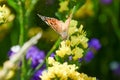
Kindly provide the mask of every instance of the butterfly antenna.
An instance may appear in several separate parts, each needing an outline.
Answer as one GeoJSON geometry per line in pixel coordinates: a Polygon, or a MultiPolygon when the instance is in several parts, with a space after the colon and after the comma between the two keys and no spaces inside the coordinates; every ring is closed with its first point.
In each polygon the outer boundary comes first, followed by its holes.
{"type": "Polygon", "coordinates": [[[37,14],[44,22],[46,19],[46,17],[39,14],[37,14]]]}

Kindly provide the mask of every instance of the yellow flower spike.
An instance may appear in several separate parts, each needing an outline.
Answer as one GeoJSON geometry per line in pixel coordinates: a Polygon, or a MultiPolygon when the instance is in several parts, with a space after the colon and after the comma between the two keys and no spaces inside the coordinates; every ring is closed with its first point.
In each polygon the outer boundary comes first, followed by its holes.
{"type": "Polygon", "coordinates": [[[76,80],[96,80],[96,78],[94,77],[88,77],[86,74],[77,72],[77,71],[75,70],[79,68],[77,66],[73,64],[74,65],[68,65],[68,63],[66,62],[62,64],[60,64],[60,63],[56,61],[52,67],[48,67],[48,70],[47,71],[43,71],[42,75],[39,77],[43,80],[49,80],[58,79],[59,77],[59,80],[69,80],[67,79],[76,80]]]}
{"type": "Polygon", "coordinates": [[[71,43],[70,40],[66,40],[66,46],[70,47],[71,43]]]}
{"type": "Polygon", "coordinates": [[[50,57],[48,57],[48,64],[53,65],[55,62],[54,58],[50,57]]]}
{"type": "MultiPolygon", "coordinates": [[[[71,73],[75,73],[76,71],[75,70],[78,68],[75,65],[68,65],[67,62],[64,63],[63,64],[56,64],[53,66],[52,67],[48,67],[48,71],[47,72],[44,72],[42,73],[42,76],[40,76],[42,80],[52,80],[52,79],[55,79],[57,76],[60,80],[68,80],[68,78],[71,78],[72,79],[69,72],[71,71],[71,73]],[[47,79],[48,78],[48,79],[47,79]]],[[[75,77],[77,77],[75,76],[75,77]]],[[[75,74],[74,74],[75,75],[75,74]]]]}
{"type": "Polygon", "coordinates": [[[73,59],[76,60],[82,57],[83,56],[83,52],[84,52],[82,48],[76,47],[72,50],[73,56],[74,54],[73,59]]]}
{"type": "Polygon", "coordinates": [[[78,23],[76,20],[71,20],[70,25],[70,27],[76,27],[78,23]]]}
{"type": "Polygon", "coordinates": [[[88,38],[86,37],[86,33],[83,29],[83,25],[82,24],[79,28],[75,27],[77,26],[77,21],[73,20],[71,22],[71,27],[69,28],[74,27],[74,30],[71,29],[71,33],[69,34],[72,34],[77,33],[75,35],[71,35],[70,38],[70,40],[66,40],[61,42],[61,46],[60,46],[59,50],[56,51],[56,54],[62,58],[66,55],[72,55],[70,54],[75,55],[74,58],[75,61],[77,59],[83,56],[81,55],[83,51],[83,49],[82,48],[78,48],[78,47],[71,51],[71,47],[76,47],[74,46],[82,45],[83,48],[87,48],[88,47],[88,43],[86,42],[88,42],[88,38]],[[78,55],[79,52],[78,51],[82,52],[79,54],[78,55]],[[76,23],[75,24],[75,25],[72,24],[76,23]]]}
{"type": "Polygon", "coordinates": [[[76,46],[80,43],[80,39],[79,36],[71,36],[71,46],[74,47],[72,46],[76,46]]]}
{"type": "Polygon", "coordinates": [[[83,31],[83,25],[81,24],[78,30],[80,33],[83,31]]]}
{"type": "Polygon", "coordinates": [[[69,55],[71,54],[71,50],[70,47],[65,46],[67,47],[62,47],[58,50],[56,51],[56,55],[57,55],[63,58],[66,54],[69,55]]]}
{"type": "Polygon", "coordinates": [[[79,30],[78,28],[78,32],[82,35],[86,36],[86,33],[83,29],[83,25],[80,25],[79,30]]]}
{"type": "Polygon", "coordinates": [[[63,58],[65,55],[70,55],[71,53],[71,49],[69,45],[70,45],[70,42],[69,41],[62,41],[61,44],[61,48],[60,46],[59,50],[56,51],[56,55],[57,55],[63,58]],[[67,42],[67,44],[65,43],[67,42]]]}
{"type": "Polygon", "coordinates": [[[88,43],[86,42],[88,42],[88,38],[82,35],[80,37],[80,42],[84,48],[87,48],[88,47],[88,43]]]}
{"type": "Polygon", "coordinates": [[[59,4],[60,6],[59,10],[57,11],[61,12],[69,10],[68,6],[69,0],[65,0],[67,1],[64,1],[59,4]]]}
{"type": "Polygon", "coordinates": [[[84,48],[87,48],[88,47],[88,43],[86,42],[88,42],[88,38],[86,37],[86,33],[83,29],[83,25],[81,25],[78,30],[78,31],[80,34],[79,36],[78,34],[80,42],[84,48]]]}
{"type": "Polygon", "coordinates": [[[76,27],[78,23],[76,20],[71,20],[70,25],[68,32],[69,36],[76,32],[77,31],[78,31],[77,27],[76,27]]]}
{"type": "Polygon", "coordinates": [[[65,47],[66,45],[66,41],[62,41],[61,43],[61,47],[65,47]]]}

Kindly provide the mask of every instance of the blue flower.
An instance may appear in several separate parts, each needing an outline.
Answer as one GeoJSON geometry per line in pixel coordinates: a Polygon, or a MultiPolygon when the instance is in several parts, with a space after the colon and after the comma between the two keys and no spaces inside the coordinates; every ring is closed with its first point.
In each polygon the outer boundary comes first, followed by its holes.
{"type": "Polygon", "coordinates": [[[55,54],[53,53],[49,56],[54,58],[55,56],[55,54]]]}
{"type": "Polygon", "coordinates": [[[44,71],[46,67],[45,66],[44,64],[39,70],[35,72],[31,79],[32,80],[41,80],[40,77],[42,75],[43,69],[44,71]]]}
{"type": "Polygon", "coordinates": [[[85,56],[84,59],[86,62],[90,62],[94,57],[94,53],[92,51],[88,51],[85,56]]]}
{"type": "MultiPolygon", "coordinates": [[[[39,50],[36,46],[33,46],[31,47],[27,50],[26,59],[31,59],[32,63],[31,64],[32,68],[35,68],[36,67],[44,61],[45,55],[44,51],[39,50]]],[[[40,80],[40,77],[39,76],[43,73],[41,72],[45,69],[45,65],[43,65],[39,70],[35,72],[31,79],[32,80],[40,80]]]]}
{"type": "Polygon", "coordinates": [[[79,59],[79,62],[82,62],[84,60],[86,62],[90,62],[94,57],[94,53],[100,49],[101,47],[101,45],[98,39],[94,38],[92,38],[88,43],[88,50],[84,57],[79,59]]]}
{"type": "MultiPolygon", "coordinates": [[[[45,55],[44,51],[39,50],[36,46],[31,46],[26,52],[26,57],[27,61],[29,59],[31,59],[32,64],[31,62],[32,69],[33,68],[37,67],[36,66],[44,61],[45,55]]],[[[18,52],[20,50],[20,46],[16,45],[18,46],[13,46],[10,50],[9,52],[8,50],[8,55],[10,59],[11,57],[11,56],[18,52]]]]}
{"type": "MultiPolygon", "coordinates": [[[[34,69],[35,68],[44,61],[45,55],[44,51],[39,50],[36,46],[31,46],[26,52],[26,57],[27,61],[29,59],[31,59],[31,67],[34,69]]],[[[43,65],[39,70],[35,72],[31,79],[32,80],[40,80],[40,77],[39,76],[43,73],[41,72],[45,69],[45,65],[43,65]]],[[[18,46],[13,46],[8,53],[9,58],[13,55],[20,50],[20,46],[16,45],[18,46]]],[[[54,56],[54,54],[51,55],[54,56]]]]}
{"type": "Polygon", "coordinates": [[[33,46],[31,47],[27,50],[26,59],[31,59],[32,63],[31,66],[34,68],[39,64],[43,62],[45,57],[45,55],[44,51],[39,50],[36,46],[33,46]]]}
{"type": "Polygon", "coordinates": [[[91,48],[95,50],[99,50],[101,47],[101,45],[98,39],[94,38],[92,38],[88,43],[88,48],[91,48]]]}
{"type": "Polygon", "coordinates": [[[41,69],[39,70],[35,73],[31,79],[32,80],[41,80],[39,76],[42,74],[42,70],[41,69]]]}

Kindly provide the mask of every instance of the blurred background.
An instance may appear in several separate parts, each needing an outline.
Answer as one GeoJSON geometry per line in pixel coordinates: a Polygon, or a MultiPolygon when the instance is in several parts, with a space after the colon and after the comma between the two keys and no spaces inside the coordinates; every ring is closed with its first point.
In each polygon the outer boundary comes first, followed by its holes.
{"type": "MultiPolygon", "coordinates": [[[[37,14],[41,14],[42,15],[56,18],[64,21],[66,17],[62,17],[64,16],[68,13],[73,5],[77,5],[81,4],[77,9],[73,16],[73,19],[77,20],[79,23],[84,25],[84,30],[86,31],[88,39],[97,38],[100,42],[101,46],[100,50],[96,52],[94,57],[90,62],[85,64],[81,66],[81,72],[83,72],[91,76],[95,76],[99,80],[120,80],[120,0],[83,0],[85,1],[79,0],[38,0],[37,4],[35,5],[33,10],[30,14],[28,24],[29,25],[28,30],[26,34],[28,36],[27,39],[31,38],[33,36],[38,32],[43,32],[43,36],[42,37],[37,45],[40,49],[46,51],[44,52],[48,52],[54,43],[58,38],[58,34],[52,30],[49,26],[38,17],[37,14]]],[[[8,23],[2,24],[0,24],[0,66],[2,66],[4,61],[8,59],[8,52],[13,45],[17,45],[19,40],[19,33],[20,33],[16,16],[17,14],[13,8],[8,4],[6,0],[0,0],[0,5],[6,4],[9,14],[8,15],[8,23]]]]}

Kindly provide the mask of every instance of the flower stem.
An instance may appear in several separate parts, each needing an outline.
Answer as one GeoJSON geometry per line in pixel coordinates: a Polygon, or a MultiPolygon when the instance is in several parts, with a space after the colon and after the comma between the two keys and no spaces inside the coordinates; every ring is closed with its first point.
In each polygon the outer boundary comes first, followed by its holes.
{"type": "Polygon", "coordinates": [[[19,16],[20,29],[20,31],[19,42],[20,46],[22,46],[24,42],[24,18],[23,20],[24,14],[21,3],[20,3],[19,16]]]}
{"type": "MultiPolygon", "coordinates": [[[[19,16],[18,14],[20,28],[20,33],[19,40],[19,44],[21,47],[24,43],[24,35],[25,37],[24,31],[25,27],[24,29],[24,9],[22,8],[25,8],[21,5],[23,5],[22,1],[19,1],[19,16]]],[[[22,73],[21,76],[21,80],[25,80],[26,69],[25,66],[26,66],[25,61],[25,57],[22,57],[22,65],[21,69],[22,73]]]]}
{"type": "Polygon", "coordinates": [[[52,51],[53,53],[55,49],[59,46],[61,39],[59,37],[58,39],[55,43],[51,49],[47,54],[45,59],[46,61],[46,67],[48,67],[48,58],[52,53],[52,51]]]}
{"type": "Polygon", "coordinates": [[[58,46],[61,40],[59,37],[58,39],[55,43],[47,54],[46,58],[48,58],[51,54],[58,46]]]}

